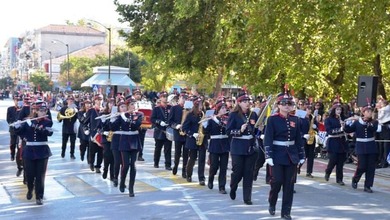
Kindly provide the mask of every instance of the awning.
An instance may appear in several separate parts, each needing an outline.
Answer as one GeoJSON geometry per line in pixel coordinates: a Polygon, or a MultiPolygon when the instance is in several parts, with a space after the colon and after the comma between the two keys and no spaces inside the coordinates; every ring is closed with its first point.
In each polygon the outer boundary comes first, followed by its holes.
{"type": "MultiPolygon", "coordinates": [[[[135,87],[137,86],[135,82],[131,80],[127,74],[126,68],[115,67],[111,67],[110,79],[112,87],[113,86],[118,86],[135,87]]],[[[83,83],[82,82],[81,87],[91,87],[94,85],[99,85],[104,86],[108,85],[108,72],[106,67],[96,67],[95,66],[94,71],[95,74],[83,83]]]]}

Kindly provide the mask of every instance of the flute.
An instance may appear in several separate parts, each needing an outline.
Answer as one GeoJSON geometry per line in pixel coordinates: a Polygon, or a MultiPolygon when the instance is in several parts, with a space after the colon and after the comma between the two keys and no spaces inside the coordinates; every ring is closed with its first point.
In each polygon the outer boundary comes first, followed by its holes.
{"type": "Polygon", "coordinates": [[[216,115],[206,117],[203,119],[202,119],[198,122],[199,124],[204,122],[213,118],[214,116],[219,117],[223,115],[227,114],[230,112],[226,112],[224,113],[223,113],[216,115]]]}
{"type": "Polygon", "coordinates": [[[29,119],[30,121],[37,120],[43,118],[45,118],[49,116],[47,115],[43,116],[42,116],[34,118],[28,118],[24,120],[20,121],[12,122],[14,123],[9,124],[9,126],[14,126],[18,124],[21,124],[28,121],[29,119]]]}

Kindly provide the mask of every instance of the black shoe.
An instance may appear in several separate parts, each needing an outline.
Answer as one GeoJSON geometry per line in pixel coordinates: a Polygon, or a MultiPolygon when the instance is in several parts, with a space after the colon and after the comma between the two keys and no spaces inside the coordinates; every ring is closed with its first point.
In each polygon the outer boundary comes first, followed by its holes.
{"type": "Polygon", "coordinates": [[[231,199],[234,200],[235,200],[236,196],[236,191],[231,189],[229,194],[231,199]]]}
{"type": "Polygon", "coordinates": [[[94,165],[92,164],[90,164],[90,169],[91,171],[95,171],[94,165]]]}
{"type": "Polygon", "coordinates": [[[271,216],[275,215],[275,206],[269,206],[268,210],[270,215],[273,215],[271,216]]]}
{"type": "Polygon", "coordinates": [[[43,200],[41,199],[36,199],[36,204],[39,205],[43,205],[43,200]]]}
{"type": "Polygon", "coordinates": [[[64,158],[65,156],[65,154],[64,150],[61,154],[61,157],[64,158]]]}
{"type": "Polygon", "coordinates": [[[326,181],[329,181],[330,175],[331,174],[325,174],[325,177],[324,177],[326,181]]]}
{"type": "Polygon", "coordinates": [[[19,177],[22,173],[22,169],[18,169],[17,173],[16,171],[16,176],[19,177]]]}
{"type": "Polygon", "coordinates": [[[122,194],[125,190],[126,186],[125,185],[121,183],[119,187],[120,192],[122,192],[122,194]]]}
{"type": "Polygon", "coordinates": [[[172,170],[172,174],[175,175],[177,174],[178,167],[176,166],[174,166],[172,170]]]}
{"type": "Polygon", "coordinates": [[[96,172],[95,170],[96,173],[101,173],[101,172],[100,168],[96,168],[96,172]]]}
{"type": "Polygon", "coordinates": [[[257,181],[257,177],[258,179],[257,175],[254,175],[253,177],[253,181],[257,181]]]}
{"type": "Polygon", "coordinates": [[[187,182],[192,182],[192,178],[189,176],[190,177],[186,177],[187,182]]]}
{"type": "Polygon", "coordinates": [[[373,193],[373,190],[369,187],[364,187],[364,191],[368,193],[373,193]]]}
{"type": "Polygon", "coordinates": [[[357,189],[358,183],[359,182],[356,182],[353,178],[352,180],[352,187],[353,189],[357,189]]]}
{"type": "Polygon", "coordinates": [[[293,193],[296,193],[296,190],[294,188],[293,193]]]}
{"type": "Polygon", "coordinates": [[[209,189],[213,189],[213,181],[209,179],[208,182],[207,186],[208,186],[209,189]]]}
{"type": "Polygon", "coordinates": [[[75,159],[77,158],[72,154],[71,153],[70,158],[74,160],[75,159]]]}
{"type": "Polygon", "coordinates": [[[221,194],[227,194],[226,190],[224,189],[220,189],[219,192],[221,194]]]}
{"type": "Polygon", "coordinates": [[[154,168],[159,168],[159,166],[160,165],[156,164],[155,163],[154,168]]]}
{"type": "Polygon", "coordinates": [[[314,178],[311,173],[307,173],[306,176],[306,177],[313,178],[314,178]]]}
{"type": "Polygon", "coordinates": [[[104,170],[102,176],[103,179],[106,179],[107,177],[108,171],[106,170],[104,170]]]}
{"type": "Polygon", "coordinates": [[[169,171],[173,170],[172,169],[171,167],[167,166],[164,168],[169,171]]]}
{"type": "Polygon", "coordinates": [[[252,201],[251,200],[247,200],[243,202],[247,205],[253,205],[252,201]]]}
{"type": "Polygon", "coordinates": [[[346,185],[345,184],[344,182],[340,180],[341,181],[337,181],[338,184],[342,186],[346,185]]]}
{"type": "Polygon", "coordinates": [[[199,183],[199,185],[204,186],[205,186],[205,181],[203,180],[202,179],[199,183]]]}
{"type": "Polygon", "coordinates": [[[182,174],[182,178],[187,178],[186,172],[183,172],[182,174]]]}
{"type": "Polygon", "coordinates": [[[138,157],[138,161],[145,161],[143,157],[138,157]]]}
{"type": "Polygon", "coordinates": [[[134,197],[135,196],[134,191],[133,189],[129,189],[129,197],[134,197]]]}
{"type": "Polygon", "coordinates": [[[84,161],[84,155],[80,155],[81,162],[82,161],[84,161]]]}
{"type": "Polygon", "coordinates": [[[15,160],[15,156],[13,155],[11,155],[11,161],[14,161],[15,160]]]}
{"type": "Polygon", "coordinates": [[[113,186],[116,187],[118,186],[118,179],[114,179],[113,182],[113,186]]]}
{"type": "Polygon", "coordinates": [[[31,200],[33,195],[32,196],[32,191],[28,191],[26,195],[26,199],[29,200],[31,200]]]}
{"type": "Polygon", "coordinates": [[[286,219],[290,220],[293,218],[288,214],[283,215],[281,217],[282,219],[286,219]]]}

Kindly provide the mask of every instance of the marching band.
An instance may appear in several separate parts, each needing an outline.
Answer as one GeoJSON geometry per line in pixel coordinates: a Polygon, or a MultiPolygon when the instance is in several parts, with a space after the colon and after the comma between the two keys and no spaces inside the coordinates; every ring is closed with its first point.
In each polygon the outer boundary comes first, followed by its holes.
{"type": "MultiPolygon", "coordinates": [[[[67,141],[70,137],[70,158],[75,160],[75,141],[79,138],[79,148],[81,162],[86,158],[92,172],[100,173],[103,163],[103,179],[108,178],[123,193],[127,187],[130,197],[134,197],[134,187],[136,175],[136,161],[144,161],[143,154],[145,132],[152,128],[155,144],[153,162],[155,168],[159,168],[162,149],[164,154],[164,168],[176,176],[182,158],[181,174],[186,181],[191,182],[196,161],[199,184],[213,190],[216,174],[218,193],[228,194],[226,188],[228,163],[231,158],[230,195],[231,200],[236,200],[236,192],[242,179],[243,200],[246,205],[252,205],[252,187],[263,164],[267,166],[267,181],[270,185],[268,212],[275,216],[275,208],[279,193],[283,187],[281,218],[290,219],[296,178],[301,166],[306,162],[306,177],[312,178],[315,150],[320,141],[316,134],[322,125],[326,131],[324,145],[329,161],[324,173],[325,180],[329,182],[332,171],[336,167],[336,184],[345,185],[343,178],[343,168],[347,158],[349,149],[347,134],[354,134],[355,144],[355,152],[358,163],[351,185],[355,190],[363,173],[365,173],[364,191],[371,194],[379,154],[375,139],[382,131],[385,138],[389,138],[390,108],[385,100],[381,100],[378,109],[378,120],[373,119],[373,109],[371,105],[362,108],[359,117],[346,114],[338,99],[331,107],[327,119],[319,102],[307,103],[303,100],[296,100],[287,90],[271,99],[258,101],[259,112],[255,110],[253,96],[244,88],[236,98],[220,96],[211,101],[207,101],[209,106],[205,106],[206,99],[198,94],[190,94],[184,89],[179,93],[172,94],[162,91],[158,94],[157,105],[143,100],[141,91],[137,89],[126,97],[119,95],[115,98],[104,100],[102,94],[97,94],[92,97],[82,97],[78,107],[72,94],[67,97],[67,104],[58,111],[57,120],[62,123],[62,147],[61,158],[65,157],[67,141]],[[205,174],[206,160],[209,167],[208,178],[205,174]],[[173,163],[172,165],[172,144],[174,148],[173,163]],[[126,180],[129,172],[129,181],[126,187],[126,180]]],[[[46,140],[52,135],[50,111],[46,103],[38,99],[34,102],[33,97],[14,95],[14,105],[7,109],[7,119],[10,135],[10,158],[17,163],[17,177],[23,173],[28,190],[26,197],[30,200],[35,189],[36,204],[43,205],[44,177],[51,152],[46,140]]],[[[386,147],[380,159],[382,166],[387,166],[388,143],[384,143],[386,147]]]]}

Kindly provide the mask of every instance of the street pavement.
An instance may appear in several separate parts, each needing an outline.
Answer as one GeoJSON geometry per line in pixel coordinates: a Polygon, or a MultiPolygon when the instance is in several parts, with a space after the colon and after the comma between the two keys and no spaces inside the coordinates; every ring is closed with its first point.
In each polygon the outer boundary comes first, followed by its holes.
{"type": "MultiPolygon", "coordinates": [[[[7,107],[12,105],[12,101],[8,99],[0,101],[0,219],[140,219],[144,220],[175,219],[279,219],[282,193],[280,193],[275,216],[269,216],[268,211],[268,201],[269,185],[265,184],[265,170],[261,169],[258,180],[254,182],[252,198],[253,206],[243,204],[241,183],[237,193],[237,200],[231,200],[228,194],[223,195],[218,193],[217,178],[214,182],[214,189],[210,190],[205,186],[200,186],[197,181],[197,166],[194,170],[193,182],[189,183],[181,177],[181,167],[179,167],[178,175],[174,176],[171,172],[164,169],[163,155],[160,161],[160,168],[153,168],[153,159],[154,141],[152,137],[153,131],[148,130],[145,142],[144,156],[146,161],[137,163],[137,173],[135,187],[135,197],[129,197],[127,189],[123,194],[107,180],[102,179],[101,175],[91,172],[86,161],[80,161],[77,143],[76,148],[76,160],[70,159],[69,146],[65,158],[61,158],[61,124],[56,121],[57,112],[52,111],[54,122],[53,127],[55,131],[49,142],[53,155],[49,160],[45,190],[44,205],[40,206],[36,205],[34,197],[31,201],[26,200],[26,187],[22,181],[22,177],[16,177],[16,164],[10,160],[8,126],[5,120],[7,107]]],[[[301,173],[298,177],[291,216],[295,219],[309,220],[324,219],[352,220],[357,219],[390,219],[390,168],[378,169],[372,194],[367,193],[362,190],[364,178],[359,182],[358,190],[351,189],[351,177],[355,168],[355,164],[346,164],[344,181],[347,185],[343,186],[336,184],[334,172],[328,183],[324,179],[324,171],[327,161],[319,158],[315,160],[314,178],[306,178],[304,165],[301,173]]],[[[228,182],[229,184],[231,166],[229,162],[228,182]]],[[[225,189],[230,190],[228,183],[225,189]]],[[[208,173],[208,167],[206,167],[206,177],[208,173]]]]}

